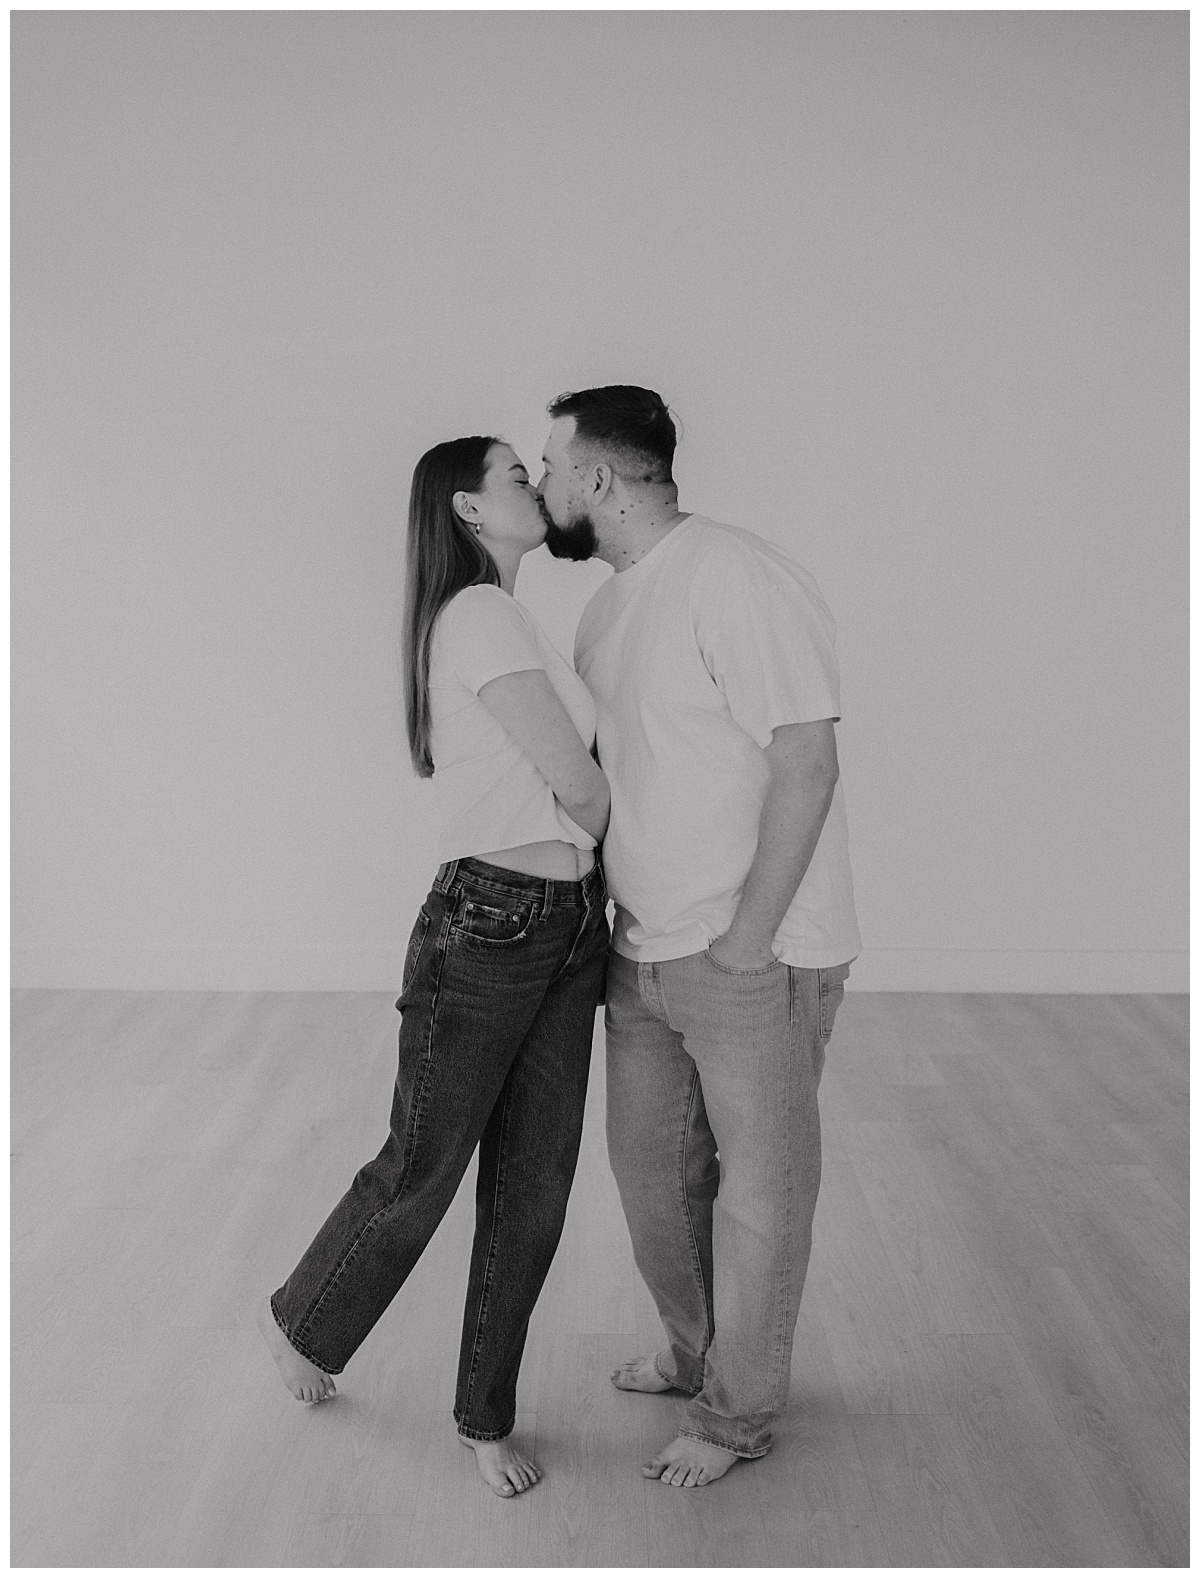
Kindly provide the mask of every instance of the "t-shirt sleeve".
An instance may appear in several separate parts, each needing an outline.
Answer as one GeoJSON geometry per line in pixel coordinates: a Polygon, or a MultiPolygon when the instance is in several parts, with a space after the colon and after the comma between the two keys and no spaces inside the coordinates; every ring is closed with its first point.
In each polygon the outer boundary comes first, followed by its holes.
{"type": "Polygon", "coordinates": [[[546,668],[534,634],[513,599],[497,587],[475,586],[460,591],[443,610],[441,636],[448,666],[453,674],[476,695],[490,680],[507,673],[546,668]]]}
{"type": "Polygon", "coordinates": [[[802,576],[738,543],[710,556],[699,566],[692,590],[693,626],[706,667],[724,696],[735,721],[764,749],[770,742],[773,730],[784,725],[840,718],[839,675],[834,651],[834,624],[814,581],[805,586],[802,576]]]}

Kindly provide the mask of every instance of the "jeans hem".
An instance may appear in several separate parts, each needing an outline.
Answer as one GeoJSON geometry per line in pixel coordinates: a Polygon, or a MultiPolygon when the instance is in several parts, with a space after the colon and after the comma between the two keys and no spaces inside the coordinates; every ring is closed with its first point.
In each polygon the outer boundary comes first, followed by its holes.
{"type": "Polygon", "coordinates": [[[271,1312],[276,1324],[288,1343],[296,1353],[324,1372],[331,1375],[340,1374],[344,1366],[336,1367],[327,1364],[309,1348],[290,1333],[276,1306],[276,1295],[272,1293],[270,1301],[271,1312]]]}
{"type": "Polygon", "coordinates": [[[652,1358],[652,1363],[657,1374],[668,1386],[675,1390],[681,1391],[692,1397],[697,1396],[703,1389],[703,1385],[694,1388],[685,1385],[678,1380],[667,1375],[659,1363],[657,1353],[652,1358]]]}
{"type": "Polygon", "coordinates": [[[678,1437],[690,1439],[713,1445],[740,1458],[757,1459],[767,1454],[770,1449],[770,1444],[753,1450],[739,1447],[729,1442],[719,1440],[709,1435],[681,1428],[677,1433],[678,1437]]]}
{"type": "Polygon", "coordinates": [[[496,1442],[507,1438],[513,1431],[515,1424],[515,1417],[504,1430],[490,1432],[469,1429],[464,1425],[455,1410],[454,1418],[460,1436],[473,1440],[484,1442],[496,1442]]]}

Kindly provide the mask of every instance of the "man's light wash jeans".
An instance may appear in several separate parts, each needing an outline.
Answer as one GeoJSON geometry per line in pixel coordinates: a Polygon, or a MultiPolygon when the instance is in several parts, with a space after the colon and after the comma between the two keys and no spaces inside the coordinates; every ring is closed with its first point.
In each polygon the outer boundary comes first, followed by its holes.
{"type": "Polygon", "coordinates": [[[804,970],[777,962],[757,971],[732,971],[705,952],[674,960],[639,964],[611,953],[606,1005],[608,1146],[639,1269],[655,1300],[670,1346],[656,1361],[663,1378],[692,1395],[679,1432],[749,1458],[762,1456],[771,1444],[770,1421],[787,1405],[793,1337],[810,1253],[811,1230],[822,1170],[817,1088],[849,965],[804,970]]]}

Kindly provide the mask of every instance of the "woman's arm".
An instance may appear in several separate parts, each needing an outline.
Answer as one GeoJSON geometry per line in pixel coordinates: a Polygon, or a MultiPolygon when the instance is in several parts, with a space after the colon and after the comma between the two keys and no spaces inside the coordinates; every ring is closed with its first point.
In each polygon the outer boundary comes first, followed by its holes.
{"type": "Polygon", "coordinates": [[[543,669],[531,669],[503,674],[487,682],[478,693],[480,701],[533,761],[569,817],[600,842],[607,826],[610,801],[608,781],[589,752],[543,669]]]}

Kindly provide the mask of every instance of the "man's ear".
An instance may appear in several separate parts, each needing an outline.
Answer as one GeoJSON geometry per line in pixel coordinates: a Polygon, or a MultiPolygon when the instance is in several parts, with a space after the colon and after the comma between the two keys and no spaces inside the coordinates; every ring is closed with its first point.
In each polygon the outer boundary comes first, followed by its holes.
{"type": "Polygon", "coordinates": [[[611,467],[603,462],[598,462],[592,469],[589,477],[590,495],[590,500],[594,505],[603,501],[611,490],[613,473],[611,467]]]}

